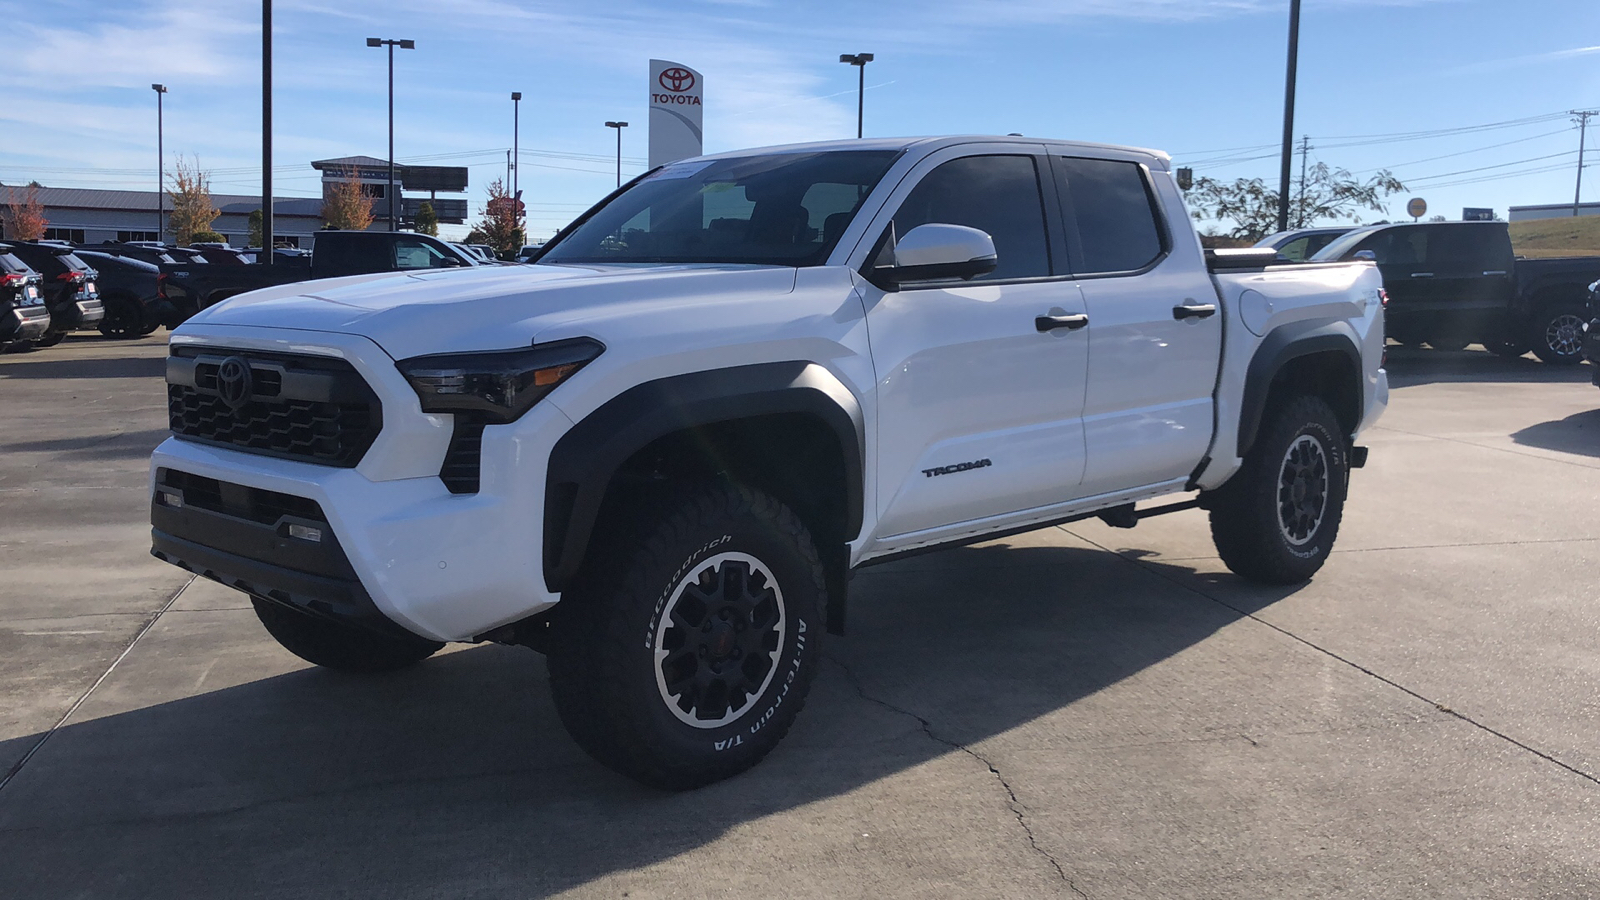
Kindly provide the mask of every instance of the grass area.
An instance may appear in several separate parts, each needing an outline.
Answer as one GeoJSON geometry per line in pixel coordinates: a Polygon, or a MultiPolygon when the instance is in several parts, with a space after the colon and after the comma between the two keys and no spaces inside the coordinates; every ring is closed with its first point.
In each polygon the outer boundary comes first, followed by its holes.
{"type": "Polygon", "coordinates": [[[1508,224],[1515,253],[1528,257],[1600,256],[1600,216],[1592,216],[1568,217],[1515,222],[1508,224]]]}

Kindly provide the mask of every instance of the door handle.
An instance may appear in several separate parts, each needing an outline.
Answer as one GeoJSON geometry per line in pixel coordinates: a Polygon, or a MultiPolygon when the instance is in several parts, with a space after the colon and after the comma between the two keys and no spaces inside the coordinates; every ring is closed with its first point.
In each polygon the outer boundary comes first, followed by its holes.
{"type": "Polygon", "coordinates": [[[1216,304],[1201,304],[1197,305],[1177,305],[1172,308],[1173,318],[1180,321],[1192,318],[1202,319],[1211,317],[1216,311],[1216,304]]]}
{"type": "Polygon", "coordinates": [[[1045,315],[1036,317],[1035,322],[1037,331],[1042,333],[1065,327],[1070,330],[1077,330],[1087,326],[1090,318],[1085,314],[1070,314],[1068,315],[1045,315]]]}
{"type": "Polygon", "coordinates": [[[1485,276],[1503,276],[1509,273],[1505,270],[1492,270],[1490,271],[1485,271],[1481,274],[1485,276]]]}
{"type": "Polygon", "coordinates": [[[1429,272],[1413,272],[1410,277],[1415,278],[1426,278],[1433,277],[1435,273],[1429,272]]]}

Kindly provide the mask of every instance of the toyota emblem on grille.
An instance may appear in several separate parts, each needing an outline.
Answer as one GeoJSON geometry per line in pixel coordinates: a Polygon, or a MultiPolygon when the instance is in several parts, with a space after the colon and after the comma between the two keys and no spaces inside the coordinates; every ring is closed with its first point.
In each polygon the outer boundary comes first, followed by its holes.
{"type": "Polygon", "coordinates": [[[242,408],[250,399],[252,392],[252,375],[248,362],[242,358],[236,356],[225,359],[219,366],[217,373],[217,393],[225,404],[235,410],[242,408]]]}

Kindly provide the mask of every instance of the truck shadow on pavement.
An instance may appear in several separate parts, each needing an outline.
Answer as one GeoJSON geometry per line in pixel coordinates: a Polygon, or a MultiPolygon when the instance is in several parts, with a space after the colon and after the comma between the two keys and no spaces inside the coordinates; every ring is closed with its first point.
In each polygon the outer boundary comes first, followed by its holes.
{"type": "MultiPolygon", "coordinates": [[[[0,796],[0,892],[13,897],[545,896],[611,877],[605,892],[621,896],[633,871],[699,849],[727,873],[762,867],[758,845],[802,824],[822,846],[849,845],[868,824],[891,828],[893,817],[944,816],[947,799],[903,784],[880,788],[898,800],[765,824],[763,818],[860,789],[948,755],[945,765],[973,768],[964,790],[1004,790],[996,775],[960,750],[1065,708],[1205,640],[1240,614],[1183,587],[1195,570],[1076,547],[994,544],[921,557],[860,571],[852,584],[850,636],[824,643],[826,661],[796,728],[767,760],[742,777],[676,796],[642,788],[594,764],[567,738],[552,707],[542,660],[530,651],[494,646],[455,649],[403,673],[362,679],[306,668],[240,684],[264,668],[290,665],[244,610],[170,611],[135,648],[74,722],[56,731],[0,796]],[[192,693],[208,679],[228,686],[164,703],[147,699],[192,693]],[[761,834],[753,846],[729,833],[761,834]]],[[[0,760],[17,760],[40,740],[39,733],[0,744],[0,760]]],[[[1265,607],[1294,589],[1251,592],[1235,580],[1229,590],[1265,607]]]]}
{"type": "Polygon", "coordinates": [[[1591,370],[1586,364],[1572,365],[1552,365],[1541,362],[1531,355],[1508,359],[1497,356],[1475,345],[1461,351],[1440,351],[1429,348],[1404,347],[1392,344],[1387,347],[1388,354],[1386,366],[1391,387],[1400,388],[1436,383],[1521,382],[1581,383],[1590,380],[1591,370]]]}
{"type": "MultiPolygon", "coordinates": [[[[1600,458],[1600,408],[1570,415],[1562,420],[1545,422],[1525,428],[1512,434],[1513,440],[1516,444],[1600,458]]],[[[1597,391],[1596,406],[1600,407],[1600,391],[1597,391]]]]}

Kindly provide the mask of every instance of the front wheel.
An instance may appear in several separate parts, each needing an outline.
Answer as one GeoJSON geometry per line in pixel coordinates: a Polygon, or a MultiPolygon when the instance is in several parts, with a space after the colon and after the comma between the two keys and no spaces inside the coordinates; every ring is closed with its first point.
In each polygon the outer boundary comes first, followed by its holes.
{"type": "Polygon", "coordinates": [[[444,644],[413,635],[386,635],[315,616],[268,600],[251,597],[255,613],[265,628],[283,647],[302,659],[322,667],[353,673],[378,673],[398,670],[422,661],[442,648],[444,644]]]}
{"type": "Polygon", "coordinates": [[[1544,363],[1561,365],[1576,364],[1582,360],[1583,328],[1586,320],[1583,305],[1576,303],[1562,303],[1545,309],[1534,318],[1530,336],[1533,352],[1544,363]]]}
{"type": "Polygon", "coordinates": [[[688,490],[640,516],[633,528],[608,529],[611,537],[555,610],[548,662],[555,707],[572,736],[597,761],[646,785],[669,790],[689,789],[730,777],[756,764],[783,738],[799,712],[819,662],[819,611],[825,592],[823,568],[808,531],[794,513],[772,497],[748,488],[713,481],[688,490]]]}
{"type": "Polygon", "coordinates": [[[1310,578],[1327,560],[1340,526],[1348,479],[1349,461],[1345,438],[1334,412],[1321,398],[1302,395],[1281,405],[1270,416],[1239,472],[1208,498],[1212,536],[1221,558],[1230,570],[1245,578],[1269,584],[1294,584],[1310,578]]]}

